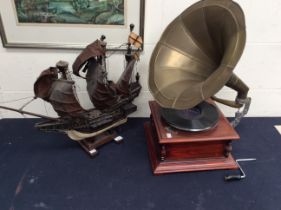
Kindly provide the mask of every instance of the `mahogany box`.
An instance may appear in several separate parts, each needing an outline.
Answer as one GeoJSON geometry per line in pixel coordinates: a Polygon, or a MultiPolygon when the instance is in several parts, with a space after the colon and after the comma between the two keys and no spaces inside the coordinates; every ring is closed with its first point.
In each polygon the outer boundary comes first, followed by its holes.
{"type": "Polygon", "coordinates": [[[235,130],[221,112],[219,121],[216,127],[210,130],[203,132],[186,132],[175,129],[168,125],[160,116],[160,106],[154,101],[150,101],[149,104],[151,111],[150,123],[149,121],[144,124],[149,154],[153,172],[156,175],[178,172],[204,171],[207,170],[232,169],[236,169],[239,167],[231,154],[232,149],[231,142],[235,140],[241,139],[235,130]]]}

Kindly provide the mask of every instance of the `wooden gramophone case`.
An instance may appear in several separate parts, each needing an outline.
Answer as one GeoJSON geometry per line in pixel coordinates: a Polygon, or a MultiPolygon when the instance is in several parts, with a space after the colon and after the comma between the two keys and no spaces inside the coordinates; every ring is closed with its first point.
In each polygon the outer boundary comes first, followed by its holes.
{"type": "Polygon", "coordinates": [[[155,175],[178,172],[202,171],[207,170],[230,169],[237,169],[238,167],[231,154],[232,149],[231,142],[235,140],[241,139],[235,130],[221,112],[220,114],[220,118],[216,127],[208,131],[197,133],[180,131],[171,127],[161,118],[160,111],[160,106],[154,101],[150,101],[149,104],[151,111],[151,121],[145,123],[145,131],[152,168],[155,175]]]}

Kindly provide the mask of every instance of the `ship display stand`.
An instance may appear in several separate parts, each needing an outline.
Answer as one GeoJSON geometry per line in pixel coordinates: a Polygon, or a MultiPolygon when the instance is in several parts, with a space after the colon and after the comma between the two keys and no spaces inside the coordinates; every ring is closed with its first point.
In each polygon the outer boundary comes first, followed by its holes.
{"type": "Polygon", "coordinates": [[[94,137],[88,138],[78,142],[81,146],[91,157],[95,157],[98,153],[98,151],[97,149],[105,144],[106,144],[112,141],[113,140],[117,143],[121,143],[123,142],[123,138],[120,136],[118,136],[117,132],[113,130],[109,130],[111,131],[107,131],[94,137]]]}
{"type": "Polygon", "coordinates": [[[145,123],[144,125],[150,159],[152,168],[154,175],[158,175],[170,173],[213,170],[229,169],[231,170],[239,168],[231,153],[232,149],[231,142],[239,140],[240,138],[236,131],[220,111],[219,121],[216,127],[207,131],[201,132],[191,132],[181,131],[170,126],[162,118],[160,112],[160,106],[154,101],[150,101],[149,104],[151,112],[150,121],[145,123]]]}

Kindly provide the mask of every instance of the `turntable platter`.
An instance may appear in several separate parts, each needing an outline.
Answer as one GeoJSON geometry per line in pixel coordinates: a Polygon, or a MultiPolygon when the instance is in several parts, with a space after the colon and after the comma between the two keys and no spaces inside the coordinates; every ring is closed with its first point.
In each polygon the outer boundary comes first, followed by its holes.
{"type": "Polygon", "coordinates": [[[205,131],[213,128],[217,125],[219,118],[219,113],[216,107],[213,105],[204,101],[203,102],[191,109],[181,110],[172,109],[166,108],[161,108],[161,115],[164,120],[171,126],[177,129],[185,131],[196,132],[205,131]]]}

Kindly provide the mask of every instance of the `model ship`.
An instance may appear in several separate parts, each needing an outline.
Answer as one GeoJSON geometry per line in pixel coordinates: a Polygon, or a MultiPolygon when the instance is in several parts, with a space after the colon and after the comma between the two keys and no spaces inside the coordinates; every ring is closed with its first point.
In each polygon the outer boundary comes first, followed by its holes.
{"type": "Polygon", "coordinates": [[[141,90],[141,86],[139,82],[140,77],[138,73],[134,74],[134,68],[136,63],[139,59],[139,54],[142,44],[142,38],[137,35],[133,32],[134,26],[131,25],[125,54],[126,66],[117,82],[113,82],[107,78],[107,71],[106,64],[107,54],[106,44],[104,36],[87,46],[77,58],[72,66],[74,75],[84,78],[87,84],[87,91],[90,99],[94,106],[92,109],[86,110],[80,105],[76,92],[75,82],[72,78],[68,67],[68,63],[64,61],[59,61],[55,67],[50,67],[42,72],[34,84],[34,91],[35,97],[29,102],[19,109],[1,106],[0,108],[34,116],[39,117],[45,121],[35,124],[35,127],[43,131],[53,131],[66,133],[72,140],[81,141],[85,149],[91,153],[96,153],[95,148],[113,139],[118,135],[112,129],[119,126],[127,121],[127,116],[137,110],[137,106],[132,103],[134,99],[138,96],[141,90]],[[58,115],[57,118],[50,117],[22,110],[36,98],[40,98],[51,104],[58,115]]]}

